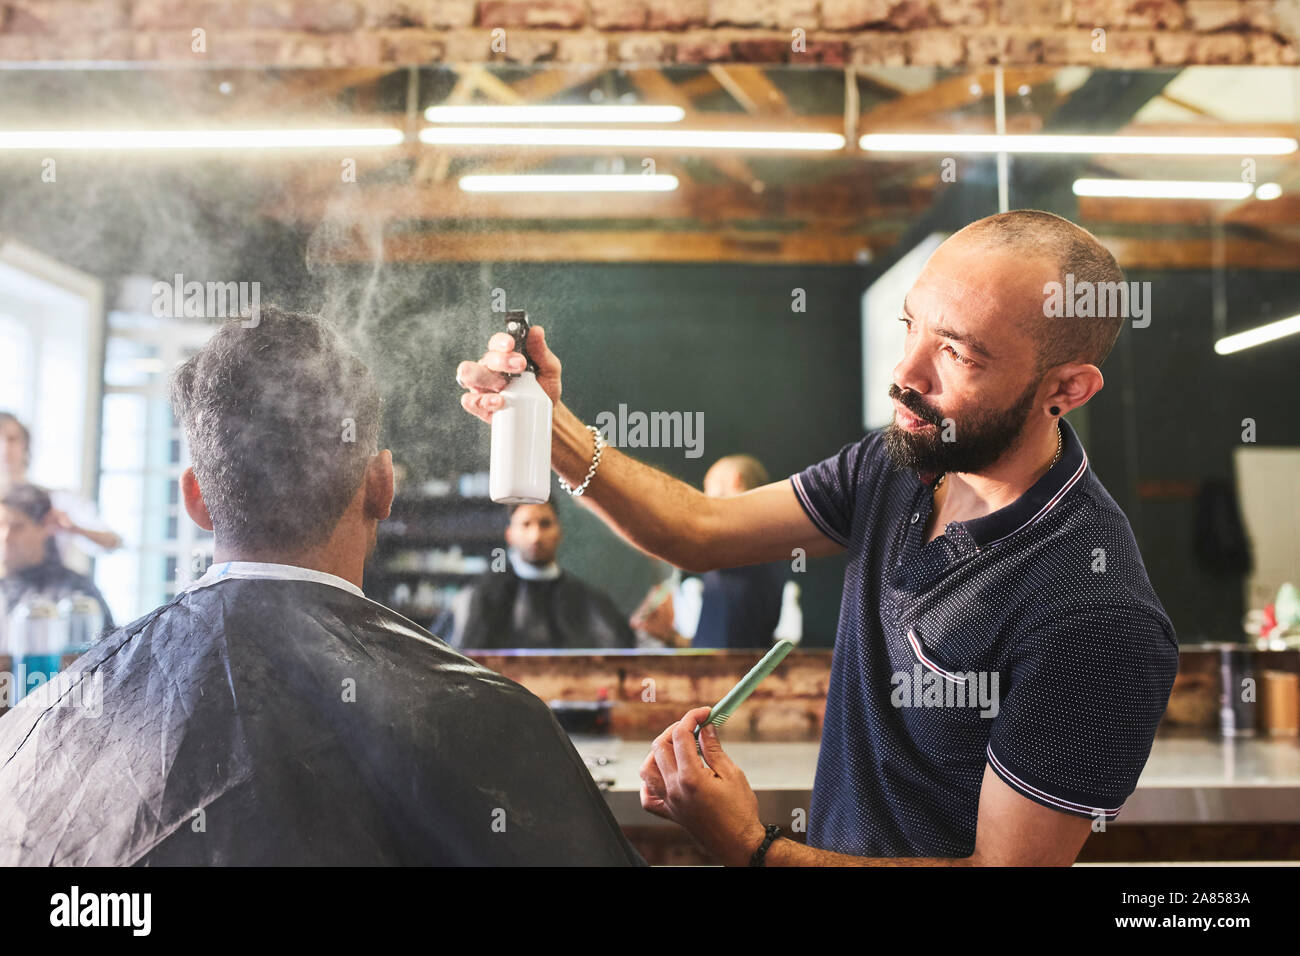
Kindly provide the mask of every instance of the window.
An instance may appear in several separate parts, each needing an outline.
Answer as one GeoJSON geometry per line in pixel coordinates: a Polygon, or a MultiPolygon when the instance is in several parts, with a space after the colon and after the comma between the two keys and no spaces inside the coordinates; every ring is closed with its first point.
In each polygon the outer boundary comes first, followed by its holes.
{"type": "Polygon", "coordinates": [[[202,323],[119,310],[109,313],[105,366],[100,488],[101,514],[106,523],[124,536],[124,548],[97,561],[95,581],[122,622],[129,621],[169,600],[211,560],[213,535],[198,528],[185,513],[178,491],[179,476],[189,464],[188,452],[167,396],[170,371],[200,348],[216,328],[202,323]]]}

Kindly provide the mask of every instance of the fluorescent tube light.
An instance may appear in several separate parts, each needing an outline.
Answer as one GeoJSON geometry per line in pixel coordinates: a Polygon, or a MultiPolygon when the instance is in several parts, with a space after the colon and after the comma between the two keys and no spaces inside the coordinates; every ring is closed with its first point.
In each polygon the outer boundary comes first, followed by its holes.
{"type": "Polygon", "coordinates": [[[1222,356],[1272,341],[1300,332],[1300,314],[1287,318],[1281,319],[1253,329],[1227,336],[1217,341],[1214,346],[1214,351],[1222,356]]]}
{"type": "Polygon", "coordinates": [[[460,178],[459,183],[461,189],[468,192],[493,192],[497,193],[538,192],[663,192],[677,190],[678,180],[675,176],[662,174],[648,175],[642,174],[613,175],[609,174],[524,174],[520,175],[467,175],[460,178]]]}
{"type": "Polygon", "coordinates": [[[0,149],[38,149],[45,150],[68,149],[101,150],[300,148],[319,147],[382,146],[401,144],[405,138],[401,130],[389,128],[362,128],[342,129],[317,128],[313,129],[258,129],[246,130],[206,129],[184,130],[0,130],[0,149]]]}
{"type": "Polygon", "coordinates": [[[535,146],[574,146],[578,147],[671,149],[678,148],[800,150],[829,151],[842,149],[845,143],[843,135],[832,133],[773,131],[595,129],[431,127],[420,130],[419,137],[422,142],[437,145],[535,146]]]}
{"type": "Polygon", "coordinates": [[[1154,180],[1100,179],[1081,178],[1073,182],[1073,191],[1076,196],[1128,198],[1160,198],[1198,200],[1240,200],[1250,197],[1254,190],[1253,184],[1239,182],[1154,180]]]}
{"type": "Polygon", "coordinates": [[[865,134],[859,140],[860,148],[871,151],[952,153],[1008,152],[1013,153],[1185,155],[1284,155],[1297,151],[1297,140],[1285,137],[1206,137],[1085,135],[907,134],[865,134]]]}
{"type": "Polygon", "coordinates": [[[502,124],[525,123],[617,123],[680,122],[685,116],[685,110],[678,106],[626,105],[450,105],[432,106],[426,109],[425,116],[430,122],[447,123],[491,123],[502,124]]]}

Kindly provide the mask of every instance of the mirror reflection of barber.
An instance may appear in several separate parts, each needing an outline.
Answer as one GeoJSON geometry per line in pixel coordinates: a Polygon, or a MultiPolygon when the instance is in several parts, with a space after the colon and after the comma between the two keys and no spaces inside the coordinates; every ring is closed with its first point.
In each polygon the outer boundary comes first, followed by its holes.
{"type": "MultiPolygon", "coordinates": [[[[696,578],[688,578],[675,588],[653,587],[631,618],[630,624],[646,637],[642,645],[654,646],[732,649],[765,647],[771,644],[779,626],[798,618],[797,588],[787,582],[791,570],[785,560],[712,570],[696,578]]],[[[771,480],[762,462],[750,455],[737,454],[720,458],[706,472],[702,488],[709,497],[730,497],[763,486],[771,480]]]]}
{"type": "MultiPolygon", "coordinates": [[[[94,504],[76,492],[64,489],[47,489],[52,503],[49,521],[54,531],[51,541],[49,557],[76,571],[85,572],[89,570],[89,558],[109,553],[121,547],[123,539],[102,521],[94,504]]],[[[0,411],[0,467],[0,494],[29,483],[28,474],[32,453],[32,437],[29,429],[12,413],[0,411]]]]}

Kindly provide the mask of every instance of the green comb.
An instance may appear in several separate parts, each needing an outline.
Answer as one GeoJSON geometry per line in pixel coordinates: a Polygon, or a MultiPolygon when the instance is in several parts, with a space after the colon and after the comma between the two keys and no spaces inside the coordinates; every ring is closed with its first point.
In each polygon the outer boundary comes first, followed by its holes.
{"type": "MultiPolygon", "coordinates": [[[[723,725],[754,691],[762,680],[772,673],[794,647],[794,643],[787,640],[781,640],[776,643],[764,656],[711,710],[705,724],[711,724],[716,727],[723,725]]],[[[697,739],[702,725],[698,725],[694,732],[697,739]]]]}

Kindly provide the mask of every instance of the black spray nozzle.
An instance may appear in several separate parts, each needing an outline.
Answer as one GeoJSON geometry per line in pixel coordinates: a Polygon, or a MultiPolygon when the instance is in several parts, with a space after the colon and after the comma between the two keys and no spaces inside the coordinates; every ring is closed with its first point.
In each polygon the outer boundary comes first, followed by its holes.
{"type": "Polygon", "coordinates": [[[511,310],[506,313],[506,332],[511,335],[514,340],[514,350],[524,356],[527,364],[526,370],[536,373],[539,368],[527,352],[526,343],[530,326],[526,310],[511,310]]]}

